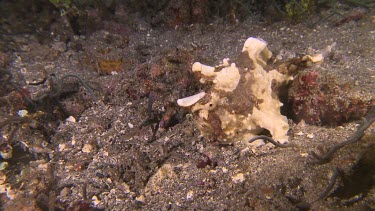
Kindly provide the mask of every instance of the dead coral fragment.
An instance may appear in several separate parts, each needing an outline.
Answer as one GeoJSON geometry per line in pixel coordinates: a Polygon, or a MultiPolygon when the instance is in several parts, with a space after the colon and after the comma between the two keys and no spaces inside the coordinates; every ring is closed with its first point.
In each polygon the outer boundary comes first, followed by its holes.
{"type": "Polygon", "coordinates": [[[200,83],[208,85],[208,90],[204,98],[205,100],[198,101],[192,105],[192,112],[196,112],[196,122],[197,126],[203,135],[218,141],[242,141],[246,142],[252,137],[258,134],[265,129],[269,131],[274,139],[281,143],[288,142],[287,132],[289,128],[286,117],[280,114],[280,108],[282,104],[274,92],[274,88],[287,83],[292,77],[284,75],[275,70],[268,71],[264,70],[267,62],[272,55],[265,41],[251,37],[244,43],[243,52],[237,61],[239,66],[233,63],[229,64],[228,59],[224,60],[222,65],[215,67],[208,66],[197,62],[192,66],[192,71],[198,75],[200,83]]]}
{"type": "Polygon", "coordinates": [[[186,107],[190,106],[194,104],[204,97],[206,93],[204,92],[200,92],[202,93],[195,94],[195,95],[180,99],[177,100],[177,103],[179,106],[186,107]]]}

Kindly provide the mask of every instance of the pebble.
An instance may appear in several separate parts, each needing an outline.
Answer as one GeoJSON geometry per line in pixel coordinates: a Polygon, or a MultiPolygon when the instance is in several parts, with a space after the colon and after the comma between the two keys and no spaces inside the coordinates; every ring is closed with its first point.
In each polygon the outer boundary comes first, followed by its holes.
{"type": "Polygon", "coordinates": [[[3,169],[4,170],[9,166],[8,162],[7,162],[3,161],[5,162],[0,162],[0,173],[3,169]]]}
{"type": "Polygon", "coordinates": [[[0,185],[4,184],[6,180],[6,174],[2,171],[0,171],[0,185]]]}
{"type": "Polygon", "coordinates": [[[38,170],[45,172],[47,172],[48,168],[49,168],[49,164],[47,163],[42,163],[37,166],[38,170]]]}
{"type": "Polygon", "coordinates": [[[65,197],[69,195],[71,191],[71,189],[67,187],[64,187],[60,192],[60,196],[63,197],[65,197]]]}
{"type": "Polygon", "coordinates": [[[76,122],[76,121],[75,117],[71,116],[69,116],[66,120],[66,122],[74,122],[72,123],[76,122]]]}
{"type": "Polygon", "coordinates": [[[232,177],[232,181],[235,183],[241,183],[245,181],[245,178],[243,173],[239,173],[233,176],[232,177]]]}
{"type": "Polygon", "coordinates": [[[63,151],[66,149],[66,144],[59,144],[58,147],[58,151],[62,152],[63,151]]]}
{"type": "Polygon", "coordinates": [[[5,143],[4,143],[0,145],[1,148],[0,153],[0,157],[1,157],[6,160],[7,159],[13,158],[12,157],[13,148],[9,145],[5,143]]]}
{"type": "Polygon", "coordinates": [[[16,113],[21,117],[25,117],[28,113],[28,111],[26,110],[20,110],[16,113]]]}
{"type": "Polygon", "coordinates": [[[90,153],[92,151],[93,147],[91,144],[85,144],[82,149],[82,152],[86,153],[90,153]]]}
{"type": "Polygon", "coordinates": [[[123,182],[121,186],[120,184],[120,189],[124,191],[124,193],[130,193],[130,186],[126,183],[124,181],[124,184],[123,182]]]}
{"type": "Polygon", "coordinates": [[[145,201],[145,196],[143,195],[141,195],[137,197],[134,199],[138,202],[144,203],[145,201]]]}
{"type": "Polygon", "coordinates": [[[194,193],[191,189],[187,194],[186,198],[187,200],[191,200],[193,198],[194,194],[194,193]]]}
{"type": "Polygon", "coordinates": [[[300,153],[301,157],[308,157],[309,154],[307,153],[301,153],[301,155],[300,153]]]}
{"type": "Polygon", "coordinates": [[[227,173],[228,171],[228,169],[224,167],[222,167],[222,171],[223,173],[227,173]]]}
{"type": "Polygon", "coordinates": [[[94,195],[91,200],[93,205],[96,206],[101,202],[98,198],[98,197],[94,195]]]}
{"type": "Polygon", "coordinates": [[[311,134],[307,134],[307,137],[311,139],[314,138],[314,134],[310,133],[311,134]]]}
{"type": "Polygon", "coordinates": [[[130,128],[134,128],[134,125],[130,123],[128,123],[128,127],[130,128]]]}
{"type": "Polygon", "coordinates": [[[301,136],[305,134],[301,131],[295,134],[299,136],[301,136]]]}

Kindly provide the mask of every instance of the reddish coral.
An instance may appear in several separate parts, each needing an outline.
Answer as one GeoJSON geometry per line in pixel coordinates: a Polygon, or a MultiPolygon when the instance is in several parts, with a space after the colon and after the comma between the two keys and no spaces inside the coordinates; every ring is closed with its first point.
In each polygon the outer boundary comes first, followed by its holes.
{"type": "Polygon", "coordinates": [[[375,104],[375,100],[367,101],[357,98],[350,98],[347,93],[343,91],[334,78],[330,76],[325,76],[321,75],[315,71],[310,71],[308,72],[301,72],[295,79],[289,90],[288,99],[292,118],[298,122],[302,120],[309,124],[324,125],[337,125],[351,120],[358,119],[366,114],[370,107],[375,104]]]}

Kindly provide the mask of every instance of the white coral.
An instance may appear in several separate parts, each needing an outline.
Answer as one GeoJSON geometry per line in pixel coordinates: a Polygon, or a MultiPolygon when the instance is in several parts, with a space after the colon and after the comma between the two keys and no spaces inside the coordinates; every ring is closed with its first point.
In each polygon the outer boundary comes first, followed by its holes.
{"type": "Polygon", "coordinates": [[[201,93],[196,94],[192,96],[187,97],[180,99],[177,100],[177,104],[182,107],[188,107],[196,103],[205,96],[206,93],[205,92],[201,92],[201,93]]]}

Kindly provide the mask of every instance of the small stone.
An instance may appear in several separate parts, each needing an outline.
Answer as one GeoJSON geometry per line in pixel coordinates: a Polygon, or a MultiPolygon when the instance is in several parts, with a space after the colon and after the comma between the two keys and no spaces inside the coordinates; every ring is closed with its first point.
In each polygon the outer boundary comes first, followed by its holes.
{"type": "Polygon", "coordinates": [[[4,184],[6,180],[6,174],[2,171],[0,171],[0,185],[4,184]]]}
{"type": "Polygon", "coordinates": [[[128,127],[130,128],[134,128],[134,125],[130,123],[128,123],[128,127]]]}
{"type": "Polygon", "coordinates": [[[60,151],[60,152],[65,150],[66,148],[66,144],[59,144],[58,147],[58,151],[60,151]]]}
{"type": "Polygon", "coordinates": [[[134,199],[138,202],[144,203],[145,201],[145,196],[143,195],[141,195],[137,197],[134,199]]]}
{"type": "Polygon", "coordinates": [[[73,116],[69,116],[66,120],[66,122],[74,122],[72,123],[76,122],[76,120],[73,116]]]}
{"type": "Polygon", "coordinates": [[[224,167],[222,167],[222,171],[223,173],[227,173],[228,171],[228,169],[224,167]]]}
{"type": "Polygon", "coordinates": [[[186,198],[187,200],[191,200],[193,198],[194,194],[194,193],[191,189],[187,194],[186,198]]]}
{"type": "Polygon", "coordinates": [[[301,155],[300,153],[301,157],[308,157],[309,154],[307,153],[301,153],[301,155]]]}
{"type": "Polygon", "coordinates": [[[121,184],[123,185],[120,186],[120,189],[124,191],[124,193],[130,193],[130,186],[126,183],[125,182],[121,184]]]}
{"type": "Polygon", "coordinates": [[[314,134],[310,133],[311,134],[307,134],[307,137],[311,139],[314,138],[314,134]]]}
{"type": "Polygon", "coordinates": [[[214,174],[217,173],[217,170],[210,170],[210,173],[214,174]]]}
{"type": "Polygon", "coordinates": [[[83,148],[82,147],[82,152],[86,153],[90,153],[92,151],[93,147],[91,144],[85,144],[83,148]]]}
{"type": "Polygon", "coordinates": [[[4,143],[0,144],[0,156],[4,159],[8,159],[12,158],[12,156],[13,148],[9,145],[7,143],[4,143]]]}
{"type": "Polygon", "coordinates": [[[7,193],[8,190],[10,190],[10,186],[9,183],[3,183],[5,184],[1,184],[0,187],[0,194],[7,193]]]}
{"type": "Polygon", "coordinates": [[[62,197],[66,197],[67,196],[71,193],[71,189],[67,187],[64,187],[60,192],[60,196],[62,197]]]}
{"type": "Polygon", "coordinates": [[[244,148],[242,151],[241,149],[241,154],[242,156],[249,152],[251,150],[249,149],[251,148],[248,147],[244,148]]]}
{"type": "Polygon", "coordinates": [[[233,176],[232,177],[232,181],[235,183],[241,183],[245,181],[245,178],[243,173],[239,173],[233,176]]]}
{"type": "Polygon", "coordinates": [[[301,131],[295,134],[299,136],[301,136],[305,134],[301,131]]]}
{"type": "Polygon", "coordinates": [[[98,198],[98,197],[94,195],[91,200],[93,205],[96,206],[101,202],[98,198]]]}
{"type": "Polygon", "coordinates": [[[49,168],[49,164],[47,163],[42,163],[37,166],[38,170],[42,171],[47,172],[48,168],[49,168]]]}
{"type": "Polygon", "coordinates": [[[54,151],[50,149],[45,147],[35,146],[33,146],[30,148],[32,152],[37,153],[51,153],[54,151]]]}
{"type": "Polygon", "coordinates": [[[0,162],[0,171],[4,170],[9,166],[8,162],[0,162]]]}
{"type": "Polygon", "coordinates": [[[108,184],[111,184],[112,182],[111,178],[107,178],[106,181],[108,184]]]}
{"type": "Polygon", "coordinates": [[[16,113],[21,117],[25,117],[28,113],[28,111],[26,110],[20,110],[16,113]]]}

